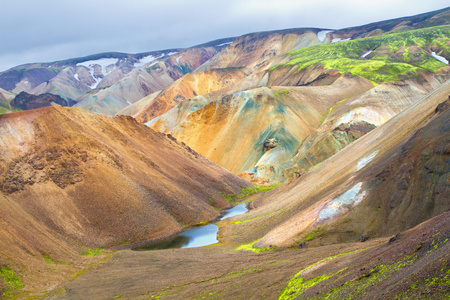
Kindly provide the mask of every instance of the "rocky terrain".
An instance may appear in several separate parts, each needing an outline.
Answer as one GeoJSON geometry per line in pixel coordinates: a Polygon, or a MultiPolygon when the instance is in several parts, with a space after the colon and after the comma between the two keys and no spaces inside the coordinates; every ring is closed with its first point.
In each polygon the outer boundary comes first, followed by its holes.
{"type": "Polygon", "coordinates": [[[27,110],[45,107],[48,106],[57,105],[66,106],[70,106],[75,103],[72,101],[64,99],[59,96],[52,94],[48,93],[36,95],[29,94],[25,92],[21,92],[9,103],[13,108],[17,108],[23,110],[27,110]]]}
{"type": "Polygon", "coordinates": [[[172,49],[138,54],[106,53],[51,63],[29,64],[0,73],[0,180],[0,295],[6,298],[91,299],[131,298],[200,299],[425,299],[443,299],[449,296],[450,174],[450,125],[450,9],[338,30],[307,28],[255,33],[214,41],[187,49],[172,49]],[[217,220],[227,208],[246,201],[248,213],[219,221],[218,244],[200,248],[135,251],[139,247],[166,240],[183,231],[217,220]]]}

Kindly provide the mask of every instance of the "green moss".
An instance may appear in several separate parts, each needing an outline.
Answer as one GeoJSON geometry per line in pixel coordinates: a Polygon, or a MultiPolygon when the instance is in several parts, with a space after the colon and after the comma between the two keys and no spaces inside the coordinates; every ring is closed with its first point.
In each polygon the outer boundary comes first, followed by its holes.
{"type": "Polygon", "coordinates": [[[86,247],[81,255],[83,256],[90,257],[96,256],[102,253],[105,249],[101,248],[92,248],[86,247]]]}
{"type": "Polygon", "coordinates": [[[292,278],[288,285],[283,291],[279,299],[296,299],[308,289],[321,282],[330,278],[334,276],[334,274],[329,274],[327,275],[322,275],[305,281],[303,277],[296,278],[292,278]]]}
{"type": "Polygon", "coordinates": [[[50,256],[46,254],[42,254],[42,256],[45,260],[47,263],[52,264],[57,264],[59,263],[54,261],[49,257],[50,256]]]}
{"type": "Polygon", "coordinates": [[[326,227],[324,225],[323,227],[319,227],[317,228],[313,231],[307,234],[306,238],[305,236],[305,241],[309,241],[315,238],[320,236],[326,231],[326,227]]]}
{"type": "Polygon", "coordinates": [[[324,44],[296,50],[286,53],[292,57],[288,62],[272,67],[271,71],[281,66],[298,66],[298,71],[314,67],[321,66],[325,69],[335,69],[342,73],[350,73],[354,75],[363,77],[375,83],[380,83],[388,81],[396,81],[406,77],[416,77],[419,70],[430,72],[435,72],[446,65],[429,55],[429,46],[435,46],[450,55],[450,25],[441,26],[379,36],[348,41],[332,44],[324,44]],[[375,51],[370,59],[359,57],[369,50],[375,51]],[[410,46],[415,46],[421,49],[420,53],[410,54],[410,46]]]}
{"type": "Polygon", "coordinates": [[[285,95],[290,93],[290,91],[285,89],[281,89],[283,90],[275,91],[274,89],[273,94],[278,100],[281,100],[281,95],[285,95]]]}
{"type": "Polygon", "coordinates": [[[3,295],[1,294],[6,295],[12,292],[13,291],[18,290],[23,288],[23,284],[21,280],[18,276],[15,275],[14,271],[10,268],[6,266],[0,266],[0,276],[3,282],[3,286],[4,286],[3,290],[0,290],[0,296],[3,295]]]}
{"type": "Polygon", "coordinates": [[[433,292],[433,299],[448,299],[450,294],[450,267],[446,260],[443,265],[437,273],[430,273],[428,278],[422,278],[412,283],[408,289],[397,294],[394,299],[420,299],[423,295],[427,295],[432,288],[433,292]]]}
{"type": "Polygon", "coordinates": [[[321,165],[323,162],[319,162],[321,163],[318,163],[307,169],[307,171],[314,169],[321,165]]]}
{"type": "Polygon", "coordinates": [[[339,299],[343,297],[350,299],[356,299],[360,298],[365,294],[365,290],[369,289],[378,284],[400,270],[412,264],[416,259],[416,257],[407,257],[391,264],[381,265],[376,266],[371,269],[361,276],[348,281],[344,284],[325,293],[321,295],[321,299],[339,299]]]}
{"type": "Polygon", "coordinates": [[[328,257],[317,262],[303,269],[299,272],[289,281],[287,285],[283,290],[279,298],[280,299],[296,299],[300,297],[306,290],[312,287],[317,284],[329,279],[343,272],[346,268],[340,270],[332,274],[327,274],[316,277],[305,281],[304,277],[299,277],[302,273],[311,268],[325,261],[344,255],[361,251],[367,249],[361,249],[357,250],[343,253],[328,257]]]}
{"type": "Polygon", "coordinates": [[[277,248],[275,247],[259,248],[254,246],[255,243],[259,241],[260,240],[256,240],[252,242],[249,242],[251,243],[241,245],[236,248],[236,250],[241,250],[252,251],[257,253],[262,252],[274,250],[277,248]]]}

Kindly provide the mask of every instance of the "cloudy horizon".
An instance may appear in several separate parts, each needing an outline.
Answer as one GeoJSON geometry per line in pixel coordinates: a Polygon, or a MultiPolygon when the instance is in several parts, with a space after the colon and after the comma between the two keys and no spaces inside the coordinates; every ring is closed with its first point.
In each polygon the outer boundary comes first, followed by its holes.
{"type": "Polygon", "coordinates": [[[373,6],[364,1],[354,0],[337,1],[327,0],[308,1],[284,0],[273,1],[269,0],[213,1],[198,0],[184,1],[179,0],[149,1],[130,0],[126,1],[107,0],[69,0],[65,1],[55,0],[19,0],[2,4],[2,16],[0,20],[0,34],[3,39],[0,49],[0,72],[21,64],[37,62],[48,62],[106,52],[136,53],[176,48],[184,48],[223,38],[232,37],[254,32],[306,27],[314,27],[328,29],[338,29],[424,13],[448,7],[448,0],[400,0],[396,1],[380,0],[373,6]]]}

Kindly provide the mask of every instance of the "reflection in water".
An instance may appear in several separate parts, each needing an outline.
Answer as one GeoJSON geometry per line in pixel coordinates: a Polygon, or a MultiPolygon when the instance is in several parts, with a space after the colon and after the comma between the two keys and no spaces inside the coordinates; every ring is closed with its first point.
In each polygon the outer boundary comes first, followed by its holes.
{"type": "Polygon", "coordinates": [[[185,244],[189,242],[189,238],[184,236],[178,235],[177,236],[158,242],[151,244],[151,245],[132,249],[138,251],[151,250],[159,250],[163,249],[180,248],[185,244]]]}
{"type": "Polygon", "coordinates": [[[214,244],[218,242],[217,237],[217,233],[219,229],[217,225],[211,224],[203,226],[194,228],[185,232],[184,232],[179,235],[188,238],[188,242],[180,247],[184,248],[199,247],[214,244]]]}
{"type": "Polygon", "coordinates": [[[221,219],[222,220],[231,217],[239,215],[244,213],[248,211],[248,210],[246,207],[246,203],[242,203],[228,210],[225,214],[221,219]]]}
{"type": "MultiPolygon", "coordinates": [[[[211,224],[203,226],[196,227],[186,231],[176,236],[160,242],[152,244],[148,246],[132,249],[135,250],[154,250],[176,248],[183,248],[200,247],[217,243],[217,233],[219,229],[217,225],[211,224]]],[[[221,220],[238,215],[242,214],[247,212],[246,203],[243,203],[228,210],[225,214],[221,219],[221,220]]]]}

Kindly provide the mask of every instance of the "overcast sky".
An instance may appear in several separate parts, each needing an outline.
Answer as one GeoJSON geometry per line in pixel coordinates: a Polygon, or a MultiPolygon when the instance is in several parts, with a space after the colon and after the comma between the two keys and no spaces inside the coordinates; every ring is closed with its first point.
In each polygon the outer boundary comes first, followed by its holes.
{"type": "Polygon", "coordinates": [[[0,15],[0,71],[25,63],[38,62],[47,62],[111,51],[135,53],[172,48],[183,48],[221,38],[237,36],[252,32],[301,27],[312,27],[337,29],[389,19],[413,15],[440,9],[449,6],[449,0],[378,0],[374,1],[360,0],[226,0],[82,0],[2,0],[0,15]]]}

